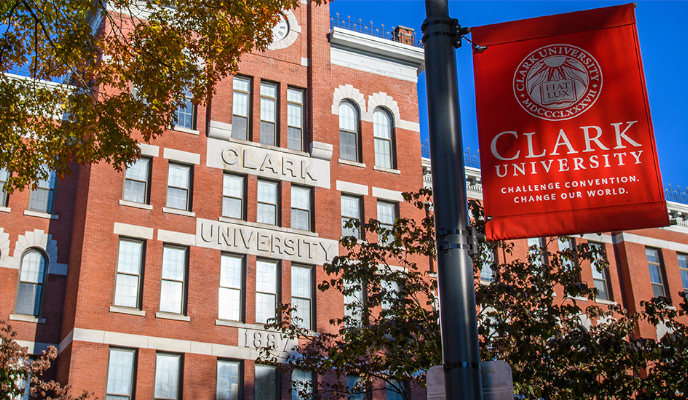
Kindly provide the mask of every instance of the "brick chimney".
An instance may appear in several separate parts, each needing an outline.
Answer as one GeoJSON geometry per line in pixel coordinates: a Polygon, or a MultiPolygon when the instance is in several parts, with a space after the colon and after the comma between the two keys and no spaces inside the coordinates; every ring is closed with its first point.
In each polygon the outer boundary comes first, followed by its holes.
{"type": "Polygon", "coordinates": [[[414,43],[415,34],[414,29],[406,27],[400,25],[394,28],[394,40],[404,44],[413,45],[414,43]]]}

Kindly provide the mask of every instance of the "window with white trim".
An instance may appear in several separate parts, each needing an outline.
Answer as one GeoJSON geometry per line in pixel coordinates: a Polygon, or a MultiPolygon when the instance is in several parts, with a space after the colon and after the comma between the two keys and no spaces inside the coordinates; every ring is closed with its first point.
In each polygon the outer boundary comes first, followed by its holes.
{"type": "Polygon", "coordinates": [[[170,163],[169,166],[168,176],[167,199],[166,205],[167,207],[181,210],[190,211],[191,175],[192,166],[170,163]]]}
{"type": "Polygon", "coordinates": [[[604,261],[604,246],[600,243],[589,242],[590,246],[595,248],[598,252],[596,259],[591,262],[591,267],[594,285],[599,293],[597,297],[598,299],[607,300],[612,300],[607,271],[607,268],[600,264],[600,261],[604,261]]]}
{"type": "Polygon", "coordinates": [[[278,266],[277,262],[262,260],[257,260],[256,265],[256,323],[266,323],[269,318],[274,318],[277,304],[277,280],[278,266]]]}
{"type": "Polygon", "coordinates": [[[340,141],[340,158],[351,161],[358,162],[359,158],[358,141],[359,143],[358,132],[359,122],[358,113],[353,105],[348,102],[342,102],[339,106],[339,119],[340,141]]]}
{"type": "Polygon", "coordinates": [[[8,195],[4,187],[11,175],[11,173],[7,171],[7,170],[3,168],[4,169],[0,169],[0,206],[6,207],[8,203],[8,195]]]}
{"type": "Polygon", "coordinates": [[[377,212],[379,224],[381,228],[388,230],[385,239],[384,235],[379,235],[378,242],[382,244],[388,244],[394,241],[394,238],[391,231],[396,220],[396,204],[378,201],[377,206],[377,212]]]}
{"type": "Polygon", "coordinates": [[[133,399],[134,394],[136,350],[132,349],[110,348],[109,353],[106,393],[106,400],[128,400],[133,399]]]}
{"type": "Polygon", "coordinates": [[[237,361],[221,360],[217,360],[217,367],[216,400],[241,400],[241,362],[237,361]]]}
{"type": "Polygon", "coordinates": [[[688,294],[688,255],[679,253],[677,256],[679,267],[681,277],[684,290],[688,294]]]}
{"type": "Polygon", "coordinates": [[[313,283],[312,274],[313,268],[311,267],[292,264],[291,271],[291,284],[292,306],[295,306],[294,316],[298,317],[301,321],[297,324],[300,328],[309,329],[313,329],[312,324],[312,317],[313,313],[312,306],[313,288],[312,281],[313,283]]]}
{"type": "Polygon", "coordinates": [[[485,282],[489,282],[493,281],[495,273],[492,267],[495,262],[495,256],[493,251],[485,246],[481,246],[484,257],[481,261],[481,280],[485,282]]]}
{"type": "Polygon", "coordinates": [[[374,139],[375,159],[375,165],[379,167],[388,168],[393,168],[393,158],[392,154],[393,150],[392,133],[392,125],[389,113],[380,109],[376,109],[373,114],[374,139]]]}
{"type": "Polygon", "coordinates": [[[399,290],[398,284],[396,281],[388,280],[380,280],[382,290],[385,294],[381,302],[381,308],[384,310],[389,310],[392,306],[394,301],[398,300],[399,290]]]}
{"type": "Polygon", "coordinates": [[[575,244],[572,238],[559,238],[557,241],[560,254],[560,258],[561,264],[564,269],[568,271],[572,271],[576,264],[574,257],[575,257],[575,244]]]}
{"type": "Polygon", "coordinates": [[[156,358],[155,374],[154,395],[155,400],[177,400],[181,398],[180,393],[180,389],[182,360],[182,356],[179,354],[157,353],[156,358]]]}
{"type": "Polygon", "coordinates": [[[179,107],[176,112],[177,126],[185,129],[194,130],[195,128],[196,106],[192,103],[193,95],[188,91],[186,91],[184,99],[184,104],[179,107]]]}
{"type": "Polygon", "coordinates": [[[291,186],[291,228],[309,231],[311,230],[311,189],[295,186],[291,186]]]}
{"type": "Polygon", "coordinates": [[[224,174],[223,179],[223,193],[222,216],[239,219],[243,219],[244,215],[244,205],[243,201],[244,199],[245,177],[229,174],[224,174]]]}
{"type": "Polygon", "coordinates": [[[288,137],[287,146],[290,149],[300,151],[304,151],[303,141],[303,132],[304,120],[303,115],[304,91],[290,88],[287,91],[287,123],[288,127],[287,132],[288,137]]]}
{"type": "Polygon", "coordinates": [[[187,260],[187,248],[176,247],[165,245],[163,249],[163,256],[162,275],[161,290],[160,311],[179,314],[183,314],[185,311],[186,274],[187,260]]]}
{"type": "Polygon", "coordinates": [[[255,364],[255,374],[254,385],[255,389],[254,394],[254,400],[277,400],[280,398],[279,393],[279,386],[278,371],[276,366],[255,364]]]}
{"type": "Polygon", "coordinates": [[[44,295],[44,286],[48,268],[48,263],[47,259],[43,253],[35,248],[31,248],[22,255],[19,274],[19,283],[15,307],[15,314],[30,315],[38,317],[41,313],[42,303],[44,295]]]}
{"type": "Polygon", "coordinates": [[[275,182],[259,180],[257,190],[257,222],[273,225],[277,225],[278,217],[278,209],[277,205],[278,193],[278,183],[275,182]]]}
{"type": "Polygon", "coordinates": [[[653,292],[654,297],[667,296],[667,289],[665,283],[665,273],[661,258],[658,250],[653,248],[646,248],[646,256],[649,268],[650,275],[653,292]]]}
{"type": "Polygon", "coordinates": [[[341,198],[341,207],[342,229],[342,236],[353,236],[357,238],[361,238],[361,232],[359,228],[353,227],[347,228],[345,224],[351,220],[361,223],[361,198],[350,196],[343,194],[341,198]]]}
{"type": "Polygon", "coordinates": [[[260,143],[273,146],[277,145],[276,129],[277,103],[277,85],[265,82],[261,82],[260,87],[260,143]]]}
{"type": "Polygon", "coordinates": [[[248,140],[250,123],[249,119],[250,103],[250,91],[251,81],[247,78],[235,76],[233,79],[233,107],[232,130],[231,136],[234,138],[244,140],[248,140]]]}
{"type": "Polygon", "coordinates": [[[41,179],[37,181],[37,187],[33,189],[30,195],[29,210],[47,213],[53,213],[54,205],[55,192],[57,184],[57,176],[55,172],[51,171],[46,179],[41,179]]]}
{"type": "Polygon", "coordinates": [[[117,270],[115,292],[114,305],[133,308],[140,309],[140,294],[143,258],[143,242],[130,239],[120,239],[119,244],[117,263],[117,270]]]}
{"type": "Polygon", "coordinates": [[[219,313],[218,318],[223,320],[242,321],[243,299],[242,293],[243,283],[244,257],[236,255],[222,254],[221,259],[220,285],[219,294],[219,313]]]}
{"type": "Polygon", "coordinates": [[[310,400],[312,397],[312,392],[314,380],[313,379],[313,374],[311,371],[307,371],[299,369],[293,369],[291,373],[291,400],[310,400]]]}
{"type": "Polygon", "coordinates": [[[344,294],[344,313],[345,317],[351,317],[353,325],[360,326],[362,322],[363,306],[363,298],[364,294],[362,285],[358,282],[354,282],[345,280],[343,284],[345,291],[351,289],[351,294],[344,294]]]}
{"type": "Polygon", "coordinates": [[[545,262],[544,247],[544,242],[543,238],[527,238],[528,248],[528,254],[534,265],[538,266],[542,266],[545,262]]]}
{"type": "Polygon", "coordinates": [[[149,183],[150,177],[150,168],[151,162],[150,158],[142,157],[126,169],[125,178],[123,200],[135,202],[144,204],[148,204],[149,183]]]}

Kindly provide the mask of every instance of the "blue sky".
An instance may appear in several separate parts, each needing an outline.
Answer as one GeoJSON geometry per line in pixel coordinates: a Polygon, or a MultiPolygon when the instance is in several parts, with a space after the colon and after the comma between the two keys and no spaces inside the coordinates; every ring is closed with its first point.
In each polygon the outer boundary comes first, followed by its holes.
{"type": "MultiPolygon", "coordinates": [[[[681,186],[683,191],[688,185],[688,170],[685,163],[688,156],[688,1],[637,1],[636,16],[642,55],[658,152],[664,185],[681,186]]],[[[462,26],[468,27],[629,3],[612,1],[449,1],[451,18],[457,18],[462,26]]],[[[368,25],[371,20],[377,28],[383,23],[386,29],[401,25],[413,28],[420,37],[420,27],[425,18],[425,2],[420,0],[381,1],[333,0],[330,4],[330,14],[339,13],[340,18],[360,19],[368,25]]],[[[474,100],[473,67],[470,47],[465,41],[463,46],[457,50],[457,61],[464,147],[470,148],[473,153],[478,147],[474,100]]],[[[425,76],[423,72],[418,83],[420,120],[422,141],[426,140],[428,133],[425,76]]]]}

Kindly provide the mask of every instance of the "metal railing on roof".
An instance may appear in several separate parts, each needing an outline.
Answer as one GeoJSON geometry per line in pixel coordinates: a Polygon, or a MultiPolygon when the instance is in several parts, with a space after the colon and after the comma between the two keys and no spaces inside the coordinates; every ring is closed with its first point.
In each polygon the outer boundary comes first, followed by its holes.
{"type": "MultiPolygon", "coordinates": [[[[7,71],[7,73],[29,78],[32,78],[32,73],[28,65],[19,66],[15,65],[7,71]]],[[[52,82],[57,83],[67,83],[66,80],[71,75],[67,74],[59,77],[53,77],[52,82]]]]}
{"type": "MultiPolygon", "coordinates": [[[[330,17],[330,29],[335,27],[357,32],[401,43],[406,43],[395,30],[386,30],[383,23],[379,28],[374,26],[372,21],[368,24],[363,23],[362,19],[352,20],[350,16],[347,16],[347,20],[340,17],[338,12],[335,17],[330,17]]],[[[409,40],[413,46],[422,48],[423,46],[422,40],[413,33],[409,40]]]]}
{"type": "MultiPolygon", "coordinates": [[[[480,160],[479,153],[472,153],[468,147],[464,153],[464,163],[466,167],[470,167],[480,169],[480,160]]],[[[424,143],[422,143],[421,148],[422,157],[426,158],[430,158],[430,147],[427,141],[424,143]]]]}
{"type": "Polygon", "coordinates": [[[684,189],[682,190],[677,184],[676,188],[672,188],[672,184],[667,184],[669,185],[664,187],[665,193],[665,198],[667,201],[671,201],[684,204],[688,204],[688,190],[684,189]]]}

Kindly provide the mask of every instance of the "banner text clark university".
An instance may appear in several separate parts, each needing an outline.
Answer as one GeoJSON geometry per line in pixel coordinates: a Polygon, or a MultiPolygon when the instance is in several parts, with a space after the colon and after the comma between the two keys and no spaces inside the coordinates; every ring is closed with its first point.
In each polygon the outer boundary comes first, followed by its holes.
{"type": "Polygon", "coordinates": [[[643,74],[633,4],[472,28],[472,42],[487,48],[474,54],[476,96],[485,214],[493,217],[485,226],[488,240],[551,236],[636,229],[669,225],[643,74]]]}

